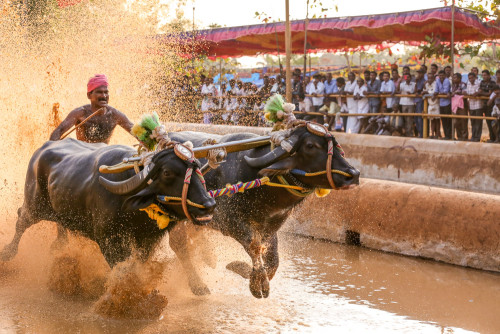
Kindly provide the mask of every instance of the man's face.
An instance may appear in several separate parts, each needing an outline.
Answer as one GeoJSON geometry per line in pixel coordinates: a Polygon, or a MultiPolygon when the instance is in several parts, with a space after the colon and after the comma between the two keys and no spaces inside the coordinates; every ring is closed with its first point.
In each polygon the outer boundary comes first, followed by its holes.
{"type": "Polygon", "coordinates": [[[471,72],[475,74],[476,76],[477,78],[477,76],[479,72],[478,73],[478,68],[477,67],[473,67],[471,70],[471,72]]]}
{"type": "Polygon", "coordinates": [[[469,75],[468,78],[470,83],[473,84],[474,84],[474,83],[476,79],[475,75],[469,75]]]}
{"type": "Polygon", "coordinates": [[[353,81],[355,78],[354,72],[353,74],[352,72],[348,74],[348,79],[351,81],[353,81]]]}
{"type": "Polygon", "coordinates": [[[318,83],[320,79],[320,77],[315,77],[314,79],[314,83],[317,84],[318,84],[318,83]]]}
{"type": "Polygon", "coordinates": [[[377,77],[377,74],[375,73],[370,73],[370,79],[371,81],[375,81],[377,77]]]}
{"type": "Polygon", "coordinates": [[[393,72],[392,70],[392,75],[395,80],[399,79],[399,74],[398,72],[394,70],[393,72]]]}
{"type": "Polygon", "coordinates": [[[437,67],[435,66],[431,66],[431,73],[436,74],[437,72],[437,67]]]}
{"type": "Polygon", "coordinates": [[[490,73],[489,75],[487,72],[483,72],[482,74],[483,78],[483,80],[488,81],[492,80],[491,79],[490,73]]]}
{"type": "Polygon", "coordinates": [[[105,107],[108,105],[109,99],[109,92],[107,86],[100,86],[92,91],[92,92],[87,93],[87,96],[90,101],[92,106],[100,108],[105,107]]]}
{"type": "Polygon", "coordinates": [[[434,82],[435,78],[435,76],[433,74],[429,74],[428,77],[428,82],[432,84],[434,82]]]}
{"type": "Polygon", "coordinates": [[[424,77],[424,73],[419,71],[418,73],[417,71],[416,79],[419,80],[423,78],[424,77]]]}
{"type": "Polygon", "coordinates": [[[445,69],[445,73],[448,78],[451,74],[451,68],[447,67],[445,69]]]}
{"type": "Polygon", "coordinates": [[[439,79],[443,82],[446,77],[446,74],[442,72],[440,73],[439,74],[439,79]]]}
{"type": "Polygon", "coordinates": [[[408,85],[411,81],[411,76],[409,74],[405,74],[404,77],[404,79],[408,85]]]}
{"type": "Polygon", "coordinates": [[[499,82],[500,80],[500,72],[496,72],[496,81],[499,82]]]}
{"type": "Polygon", "coordinates": [[[408,68],[403,68],[403,75],[410,75],[410,69],[408,68]]]}
{"type": "Polygon", "coordinates": [[[327,76],[327,81],[330,82],[331,82],[332,78],[332,74],[330,73],[328,73],[327,76]]]}
{"type": "Polygon", "coordinates": [[[388,82],[390,78],[388,73],[384,73],[383,76],[383,80],[386,82],[388,82]]]}

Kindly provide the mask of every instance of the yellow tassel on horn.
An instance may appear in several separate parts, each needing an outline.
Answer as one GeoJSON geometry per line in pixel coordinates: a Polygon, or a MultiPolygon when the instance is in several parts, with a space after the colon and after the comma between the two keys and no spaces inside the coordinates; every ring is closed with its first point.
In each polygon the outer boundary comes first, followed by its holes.
{"type": "Polygon", "coordinates": [[[330,189],[315,188],[314,191],[315,195],[320,198],[323,197],[327,196],[331,191],[330,189]]]}

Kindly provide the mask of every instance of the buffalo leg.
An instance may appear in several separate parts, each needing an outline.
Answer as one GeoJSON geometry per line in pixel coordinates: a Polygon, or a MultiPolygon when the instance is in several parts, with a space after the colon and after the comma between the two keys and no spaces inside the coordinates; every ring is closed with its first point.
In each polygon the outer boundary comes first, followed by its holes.
{"type": "Polygon", "coordinates": [[[7,245],[4,248],[0,254],[0,259],[3,261],[8,261],[13,259],[17,253],[20,240],[22,236],[26,229],[35,224],[39,221],[31,216],[31,214],[23,207],[18,210],[18,218],[16,224],[16,229],[15,234],[11,242],[7,245]]]}
{"type": "Polygon", "coordinates": [[[250,290],[253,296],[257,298],[267,298],[269,295],[270,286],[269,288],[269,280],[265,266],[264,262],[263,255],[266,251],[266,248],[262,242],[262,238],[259,232],[254,231],[250,244],[247,251],[251,258],[252,262],[252,271],[250,275],[250,290]]]}
{"type": "Polygon", "coordinates": [[[268,277],[270,281],[275,275],[279,265],[278,242],[277,234],[274,234],[266,244],[267,248],[263,258],[268,277]]]}
{"type": "Polygon", "coordinates": [[[51,247],[52,250],[56,250],[59,249],[68,244],[68,231],[62,225],[58,224],[57,225],[57,237],[52,244],[51,247]]]}
{"type": "Polygon", "coordinates": [[[190,241],[185,226],[184,227],[185,222],[181,222],[174,227],[169,233],[169,244],[182,264],[185,271],[188,276],[188,281],[191,291],[196,295],[205,295],[210,294],[210,290],[203,282],[199,276],[193,264],[189,245],[190,241]]]}

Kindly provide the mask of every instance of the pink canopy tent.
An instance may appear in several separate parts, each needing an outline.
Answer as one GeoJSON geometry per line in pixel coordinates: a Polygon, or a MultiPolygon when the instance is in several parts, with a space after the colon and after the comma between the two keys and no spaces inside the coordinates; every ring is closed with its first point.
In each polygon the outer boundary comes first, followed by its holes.
{"type": "MultiPolygon", "coordinates": [[[[451,7],[441,7],[407,12],[361,16],[332,18],[310,19],[307,28],[307,45],[309,50],[345,50],[372,45],[390,45],[394,43],[407,42],[414,45],[423,41],[432,34],[444,41],[449,41],[451,36],[451,28],[452,12],[451,7]]],[[[194,39],[191,35],[186,35],[180,40],[185,46],[186,53],[201,53],[209,56],[230,57],[249,55],[276,53],[278,49],[283,53],[285,49],[285,22],[272,23],[235,27],[220,28],[196,31],[194,39]]],[[[474,13],[465,9],[455,7],[455,42],[461,42],[495,40],[500,38],[500,27],[494,22],[484,22],[474,13]]],[[[291,21],[292,53],[304,53],[304,36],[305,20],[291,21]]],[[[165,36],[164,41],[169,38],[165,36]]]]}

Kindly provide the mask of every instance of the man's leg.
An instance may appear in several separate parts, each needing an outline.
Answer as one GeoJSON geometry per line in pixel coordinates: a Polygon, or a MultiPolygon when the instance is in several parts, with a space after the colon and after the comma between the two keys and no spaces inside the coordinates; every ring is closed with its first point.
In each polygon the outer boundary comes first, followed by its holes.
{"type": "MultiPolygon", "coordinates": [[[[487,125],[489,132],[490,141],[493,142],[496,140],[496,134],[492,126],[492,120],[486,120],[487,125]]],[[[493,105],[491,106],[486,106],[484,110],[485,110],[485,116],[490,117],[491,117],[492,109],[493,109],[493,105]]]]}
{"type": "MultiPolygon", "coordinates": [[[[471,141],[478,142],[480,141],[482,133],[482,123],[483,121],[479,119],[473,119],[471,120],[471,124],[472,132],[471,141]]],[[[472,116],[480,116],[484,115],[482,109],[478,109],[474,110],[470,110],[471,117],[472,116]]]]}
{"type": "MultiPolygon", "coordinates": [[[[467,119],[456,119],[455,126],[457,134],[457,138],[462,141],[468,139],[467,119]]],[[[457,115],[467,115],[467,111],[463,108],[458,108],[457,111],[457,115]]]]}
{"type": "MultiPolygon", "coordinates": [[[[422,138],[423,136],[423,118],[418,116],[415,116],[414,119],[419,138],[422,138]]],[[[416,113],[422,114],[424,105],[424,101],[423,100],[421,101],[416,103],[416,113]]]]}
{"type": "MultiPolygon", "coordinates": [[[[445,137],[445,139],[450,139],[452,138],[451,127],[451,118],[441,118],[441,120],[445,137]]],[[[451,115],[451,105],[447,105],[449,106],[440,106],[440,114],[443,115],[451,115]]]]}

